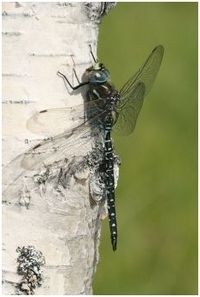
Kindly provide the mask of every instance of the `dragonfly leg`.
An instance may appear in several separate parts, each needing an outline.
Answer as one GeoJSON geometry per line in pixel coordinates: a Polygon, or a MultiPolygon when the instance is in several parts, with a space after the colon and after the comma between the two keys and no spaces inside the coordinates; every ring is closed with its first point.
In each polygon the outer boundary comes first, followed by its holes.
{"type": "MultiPolygon", "coordinates": [[[[90,82],[86,82],[80,83],[76,86],[75,87],[73,86],[72,85],[65,75],[59,71],[56,73],[63,78],[63,80],[67,82],[67,83],[71,88],[71,89],[75,90],[89,83],[90,82]]],[[[78,82],[79,82],[79,81],[77,78],[78,82]]]]}
{"type": "Polygon", "coordinates": [[[75,68],[73,68],[73,71],[79,85],[81,84],[81,83],[77,75],[75,68]]]}

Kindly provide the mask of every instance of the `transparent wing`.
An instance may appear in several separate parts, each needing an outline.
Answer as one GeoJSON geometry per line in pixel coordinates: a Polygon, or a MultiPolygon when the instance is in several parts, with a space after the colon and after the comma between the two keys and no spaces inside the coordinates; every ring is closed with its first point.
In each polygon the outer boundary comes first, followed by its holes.
{"type": "MultiPolygon", "coordinates": [[[[47,165],[55,161],[65,158],[69,158],[74,155],[80,155],[80,152],[83,152],[83,147],[87,153],[87,149],[91,148],[91,142],[88,140],[91,135],[91,129],[93,135],[99,135],[98,125],[91,125],[101,116],[106,114],[107,110],[101,110],[101,112],[96,112],[95,116],[94,113],[92,117],[93,118],[89,118],[84,121],[81,120],[80,124],[74,128],[59,134],[41,142],[24,154],[24,157],[21,163],[22,167],[30,170],[35,169],[39,167],[43,164],[47,165]]],[[[47,112],[47,117],[51,110],[47,112]]],[[[43,114],[44,112],[40,113],[43,114]]]]}
{"type": "Polygon", "coordinates": [[[29,130],[33,133],[47,136],[54,136],[73,129],[79,126],[88,120],[92,121],[99,113],[100,115],[103,110],[104,109],[98,110],[97,106],[100,105],[102,106],[102,100],[98,99],[75,106],[71,107],[56,108],[43,110],[39,112],[37,112],[28,120],[26,125],[28,130],[29,130]]]}
{"type": "Polygon", "coordinates": [[[158,45],[160,46],[155,47],[143,65],[128,81],[122,88],[120,92],[121,97],[127,97],[128,93],[131,93],[134,86],[134,85],[138,83],[139,81],[144,83],[145,87],[145,96],[147,95],[151,88],[159,70],[162,60],[164,52],[164,49],[162,45],[158,45]]]}
{"type": "Polygon", "coordinates": [[[126,103],[117,115],[118,118],[116,123],[114,126],[114,132],[119,132],[124,135],[128,135],[133,132],[134,129],[137,121],[138,116],[143,104],[143,101],[145,93],[145,87],[144,83],[140,82],[136,84],[134,89],[132,89],[132,93],[129,93],[127,98],[126,103]]]}
{"type": "Polygon", "coordinates": [[[116,131],[123,135],[127,135],[133,132],[137,119],[139,113],[142,107],[143,97],[147,95],[151,88],[159,70],[162,60],[164,52],[164,49],[162,45],[158,45],[160,46],[155,47],[143,65],[128,81],[122,88],[120,91],[120,101],[117,110],[118,114],[119,114],[117,123],[116,124],[116,131]],[[144,89],[144,94],[142,95],[143,90],[140,89],[144,89]],[[143,83],[140,86],[139,83],[143,83]],[[139,97],[137,99],[137,93],[139,97]]]}
{"type": "Polygon", "coordinates": [[[88,123],[79,127],[79,129],[72,129],[71,132],[65,132],[58,135],[54,137],[50,137],[49,139],[42,141],[26,152],[23,156],[21,163],[22,168],[29,170],[35,170],[45,165],[46,166],[62,159],[68,159],[75,155],[80,155],[80,152],[85,153],[80,149],[84,146],[86,153],[89,143],[89,137],[91,133],[90,127],[89,127],[88,123]]]}
{"type": "MultiPolygon", "coordinates": [[[[6,165],[4,166],[3,170],[4,182],[4,186],[3,193],[4,197],[9,197],[10,190],[16,193],[19,179],[29,176],[30,174],[34,174],[34,170],[42,169],[47,168],[48,165],[52,165],[54,162],[58,162],[64,160],[67,164],[75,156],[85,156],[92,147],[93,143],[91,139],[91,128],[88,121],[76,129],[72,129],[71,132],[61,134],[42,141],[37,144],[24,153],[19,155],[14,159],[6,165]],[[27,170],[33,171],[33,173],[28,174],[27,170]],[[5,183],[10,180],[9,184],[5,183]],[[14,167],[18,170],[13,170],[14,167]]],[[[99,136],[99,131],[97,129],[96,134],[97,132],[99,136]]],[[[95,130],[93,129],[92,133],[95,133],[95,130]]]]}
{"type": "Polygon", "coordinates": [[[94,123],[100,116],[104,115],[107,111],[102,109],[97,108],[96,104],[103,104],[98,100],[94,100],[94,101],[68,108],[59,108],[43,110],[43,111],[35,113],[27,122],[27,128],[32,132],[38,134],[42,134],[41,142],[37,141],[36,145],[31,148],[23,154],[19,155],[7,165],[6,165],[4,169],[8,176],[12,176],[11,180],[16,180],[24,174],[25,174],[26,170],[36,170],[42,167],[64,159],[69,159],[74,156],[82,155],[86,155],[89,149],[91,149],[93,144],[90,136],[95,134],[99,135],[98,124],[95,129],[94,123]],[[21,170],[17,176],[13,170],[14,163],[17,168],[21,168],[21,170]],[[85,118],[84,111],[87,108],[87,115],[85,118]],[[70,119],[73,120],[70,126],[69,125],[70,119]],[[44,135],[48,137],[44,141],[44,135]]]}
{"type": "Polygon", "coordinates": [[[33,133],[45,136],[54,136],[60,134],[65,131],[69,130],[81,124],[84,120],[84,116],[83,105],[77,108],[80,109],[80,111],[78,115],[77,112],[74,112],[74,109],[70,107],[68,109],[67,107],[61,108],[48,109],[38,112],[37,112],[27,121],[26,125],[27,129],[33,133]],[[81,113],[81,107],[82,109],[82,115],[81,113]]]}

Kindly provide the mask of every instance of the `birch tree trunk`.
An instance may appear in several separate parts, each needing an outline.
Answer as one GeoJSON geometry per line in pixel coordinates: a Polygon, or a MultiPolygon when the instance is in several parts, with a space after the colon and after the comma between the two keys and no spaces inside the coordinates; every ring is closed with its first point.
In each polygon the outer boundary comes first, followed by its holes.
{"type": "MultiPolygon", "coordinates": [[[[30,123],[37,122],[37,115],[40,110],[78,105],[83,101],[82,92],[70,93],[57,73],[58,70],[66,74],[69,79],[77,85],[72,70],[75,66],[78,77],[81,77],[87,67],[91,66],[91,58],[89,48],[90,43],[96,56],[98,25],[102,17],[114,5],[104,2],[92,3],[71,3],[59,2],[49,3],[12,2],[3,4],[3,163],[4,167],[3,176],[3,294],[92,294],[92,281],[98,261],[98,251],[101,222],[106,213],[104,202],[92,203],[90,197],[96,195],[96,202],[99,194],[98,183],[95,179],[95,170],[91,168],[85,160],[92,147],[90,139],[86,138],[80,141],[80,145],[74,145],[70,138],[63,138],[62,143],[49,156],[43,163],[39,162],[35,167],[31,164],[29,170],[23,165],[24,155],[32,147],[40,143],[46,138],[61,134],[77,125],[77,119],[68,111],[67,116],[63,122],[54,116],[50,119],[51,133],[39,122],[34,129],[30,123]],[[70,143],[65,146],[66,141],[70,143]]],[[[38,160],[42,157],[38,153],[38,160]]]]}

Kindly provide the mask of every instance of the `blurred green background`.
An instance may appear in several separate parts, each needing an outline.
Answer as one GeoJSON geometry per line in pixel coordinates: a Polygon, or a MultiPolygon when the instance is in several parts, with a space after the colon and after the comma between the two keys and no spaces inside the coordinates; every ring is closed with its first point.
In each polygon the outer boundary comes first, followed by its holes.
{"type": "Polygon", "coordinates": [[[134,134],[127,137],[115,137],[115,148],[121,159],[120,178],[116,193],[119,236],[118,250],[114,253],[111,248],[108,220],[104,220],[103,225],[100,252],[100,260],[94,280],[94,294],[197,294],[197,3],[155,3],[120,3],[104,18],[100,28],[98,51],[99,59],[106,64],[112,75],[113,82],[119,89],[142,64],[155,46],[161,43],[165,48],[164,58],[157,78],[152,90],[145,100],[134,134]]]}

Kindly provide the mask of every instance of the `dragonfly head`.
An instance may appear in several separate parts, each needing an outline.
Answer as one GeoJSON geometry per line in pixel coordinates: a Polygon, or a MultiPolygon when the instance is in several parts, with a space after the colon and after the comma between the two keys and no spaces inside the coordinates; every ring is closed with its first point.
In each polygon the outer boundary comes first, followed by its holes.
{"type": "Polygon", "coordinates": [[[92,84],[101,84],[107,82],[109,80],[110,76],[109,72],[102,63],[98,63],[98,62],[91,67],[87,69],[84,76],[87,81],[92,84]]]}

